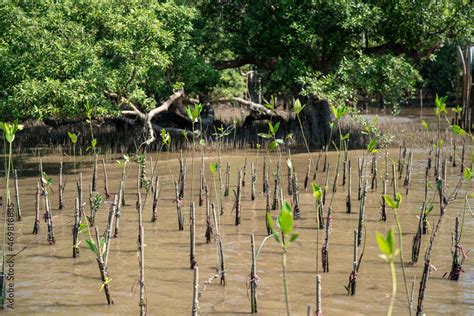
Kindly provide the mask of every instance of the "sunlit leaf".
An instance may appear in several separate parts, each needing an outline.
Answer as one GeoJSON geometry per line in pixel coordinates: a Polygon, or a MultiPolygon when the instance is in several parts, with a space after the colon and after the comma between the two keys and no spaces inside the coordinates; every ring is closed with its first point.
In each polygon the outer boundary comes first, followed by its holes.
{"type": "Polygon", "coordinates": [[[377,231],[375,231],[377,246],[378,244],[379,249],[383,254],[387,256],[391,254],[390,246],[389,245],[386,239],[382,234],[377,231]]]}
{"type": "Polygon", "coordinates": [[[452,131],[456,134],[460,136],[464,136],[466,133],[466,131],[462,129],[459,125],[452,125],[451,128],[452,131]]]}
{"type": "Polygon", "coordinates": [[[429,129],[429,124],[424,120],[422,120],[421,123],[423,128],[425,129],[429,129]]]}
{"type": "Polygon", "coordinates": [[[471,181],[473,174],[471,169],[469,168],[465,168],[464,171],[464,177],[468,182],[471,181]]]}
{"type": "Polygon", "coordinates": [[[90,250],[96,254],[98,254],[98,248],[95,242],[90,239],[86,239],[85,242],[86,248],[90,250]]]}
{"type": "Polygon", "coordinates": [[[78,139],[77,135],[68,131],[69,132],[67,132],[70,139],[73,144],[76,144],[78,139]]]}
{"type": "Polygon", "coordinates": [[[218,171],[219,167],[219,163],[215,162],[217,163],[210,163],[209,165],[211,173],[214,174],[218,171]]]}
{"type": "Polygon", "coordinates": [[[376,148],[377,144],[375,139],[372,138],[367,146],[367,149],[369,153],[375,153],[379,151],[376,148]]]}
{"type": "Polygon", "coordinates": [[[322,189],[318,184],[314,183],[312,183],[313,195],[316,200],[320,200],[322,196],[322,189]]]}
{"type": "Polygon", "coordinates": [[[295,112],[296,112],[297,115],[303,110],[306,105],[302,106],[300,101],[301,100],[297,99],[296,100],[293,107],[295,112]]]}
{"type": "Polygon", "coordinates": [[[293,228],[293,216],[291,207],[287,201],[285,201],[282,206],[280,214],[278,218],[278,221],[280,229],[282,230],[284,234],[288,234],[292,232],[293,228]]]}
{"type": "Polygon", "coordinates": [[[263,133],[260,133],[256,134],[260,137],[268,139],[273,137],[269,134],[263,133]]]}
{"type": "Polygon", "coordinates": [[[273,141],[269,143],[269,149],[272,150],[276,149],[278,147],[278,143],[274,140],[273,141]]]}
{"type": "Polygon", "coordinates": [[[395,245],[393,229],[391,228],[390,228],[387,234],[386,240],[390,250],[390,254],[396,255],[395,254],[395,245]]]}
{"type": "Polygon", "coordinates": [[[383,195],[385,202],[390,208],[394,209],[398,209],[399,205],[399,201],[397,199],[393,199],[391,196],[386,194],[387,195],[383,195]]]}

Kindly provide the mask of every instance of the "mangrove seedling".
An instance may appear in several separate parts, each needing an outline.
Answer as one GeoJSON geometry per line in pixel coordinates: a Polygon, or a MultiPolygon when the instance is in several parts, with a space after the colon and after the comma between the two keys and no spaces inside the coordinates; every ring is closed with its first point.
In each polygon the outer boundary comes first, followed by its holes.
{"type": "Polygon", "coordinates": [[[95,220],[97,211],[99,210],[104,203],[104,196],[101,196],[103,195],[97,193],[93,193],[90,199],[90,216],[88,216],[88,220],[91,226],[95,226],[95,220]]]}
{"type": "Polygon", "coordinates": [[[403,275],[405,290],[406,291],[409,314],[411,316],[411,297],[409,292],[405,268],[405,264],[403,254],[403,245],[401,225],[399,219],[398,214],[398,210],[400,205],[402,201],[402,196],[398,191],[395,198],[394,198],[389,195],[383,195],[386,205],[393,209],[395,219],[397,226],[398,234],[399,238],[400,254],[400,259],[403,275]]]}
{"type": "Polygon", "coordinates": [[[448,276],[450,280],[458,281],[462,271],[463,273],[462,265],[463,261],[467,256],[461,244],[461,241],[464,223],[465,216],[465,212],[468,205],[468,193],[470,188],[473,175],[471,168],[465,168],[463,174],[466,181],[466,185],[465,204],[461,216],[461,222],[457,216],[455,219],[455,229],[452,238],[452,261],[451,270],[448,276]]]}
{"type": "Polygon", "coordinates": [[[392,293],[389,308],[387,314],[389,316],[393,315],[392,314],[393,307],[397,290],[397,284],[395,267],[394,262],[394,258],[399,254],[399,249],[395,249],[395,245],[393,229],[391,228],[387,233],[386,237],[376,231],[376,239],[379,249],[383,253],[379,256],[389,263],[391,273],[392,287],[392,293]]]}
{"type": "Polygon", "coordinates": [[[218,202],[220,209],[220,214],[223,215],[224,206],[224,202],[223,204],[225,193],[223,188],[222,171],[222,165],[221,152],[223,144],[223,139],[230,134],[235,127],[234,125],[231,125],[226,128],[225,129],[222,125],[216,129],[213,135],[216,137],[217,143],[217,156],[218,154],[217,170],[219,178],[219,197],[218,202]]]}
{"type": "MultiPolygon", "coordinates": [[[[6,198],[5,205],[4,230],[2,248],[2,253],[1,251],[3,265],[2,266],[2,276],[5,275],[6,260],[5,256],[12,256],[12,254],[5,255],[7,248],[7,221],[10,216],[7,215],[13,214],[14,210],[11,200],[9,185],[10,175],[13,169],[13,141],[14,141],[16,132],[22,129],[24,125],[20,125],[16,122],[12,123],[0,122],[0,128],[3,132],[4,138],[4,151],[5,155],[4,159],[5,163],[5,176],[4,180],[5,186],[4,193],[6,198]],[[8,155],[6,148],[6,143],[8,143],[8,155]]],[[[6,288],[6,282],[3,282],[1,291],[2,291],[0,300],[3,304],[5,298],[6,288]]]]}
{"type": "Polygon", "coordinates": [[[185,110],[188,117],[191,120],[192,124],[192,172],[191,191],[191,199],[193,199],[194,177],[194,164],[195,142],[195,123],[197,123],[200,118],[201,113],[204,108],[204,104],[196,103],[192,109],[190,106],[186,106],[185,110]]]}
{"type": "Polygon", "coordinates": [[[163,145],[166,146],[167,150],[169,150],[170,142],[171,144],[171,137],[169,133],[164,129],[162,129],[161,132],[161,137],[163,145]]]}
{"type": "Polygon", "coordinates": [[[313,196],[315,200],[315,206],[317,213],[316,219],[317,221],[317,228],[319,229],[323,229],[324,227],[324,223],[323,219],[324,213],[324,206],[322,202],[322,197],[324,192],[324,188],[319,185],[315,183],[312,183],[313,196]]]}
{"type": "Polygon", "coordinates": [[[290,205],[287,201],[284,201],[279,215],[277,224],[278,226],[278,231],[275,226],[270,214],[267,212],[267,220],[275,240],[280,246],[282,250],[282,262],[283,280],[285,297],[286,309],[287,315],[290,315],[289,295],[288,284],[287,278],[286,271],[287,266],[286,257],[288,250],[290,244],[295,241],[298,237],[298,233],[293,233],[294,224],[293,213],[292,209],[290,205]]]}
{"type": "Polygon", "coordinates": [[[284,143],[283,139],[280,139],[276,138],[276,134],[278,131],[280,127],[280,122],[278,122],[274,125],[273,126],[272,122],[268,122],[268,126],[269,130],[268,133],[258,133],[258,136],[267,139],[271,139],[270,143],[268,145],[268,149],[272,150],[280,148],[279,147],[279,145],[283,145],[284,143]]]}
{"type": "Polygon", "coordinates": [[[140,188],[145,188],[145,191],[148,191],[150,187],[151,181],[151,179],[148,179],[146,175],[146,157],[144,154],[140,154],[136,156],[136,161],[139,165],[140,169],[140,176],[139,174],[140,180],[140,188]]]}
{"type": "Polygon", "coordinates": [[[76,146],[78,139],[78,134],[73,133],[68,131],[67,133],[71,142],[73,145],[73,162],[74,172],[75,178],[77,174],[76,161],[76,146]]]}
{"type": "Polygon", "coordinates": [[[307,105],[301,105],[301,103],[299,99],[297,99],[294,104],[293,107],[294,110],[296,114],[300,129],[309,158],[311,167],[312,166],[314,166],[311,153],[309,147],[304,130],[300,116],[300,114],[305,107],[307,105]]]}
{"type": "Polygon", "coordinates": [[[99,237],[98,227],[94,227],[95,233],[95,241],[93,240],[89,230],[89,238],[85,240],[86,248],[93,252],[96,257],[96,260],[98,264],[99,270],[101,277],[102,284],[99,290],[104,290],[104,291],[108,305],[113,304],[113,301],[111,297],[109,288],[109,284],[111,280],[108,275],[107,267],[106,267],[103,256],[105,251],[105,244],[106,240],[104,236],[99,237]]]}

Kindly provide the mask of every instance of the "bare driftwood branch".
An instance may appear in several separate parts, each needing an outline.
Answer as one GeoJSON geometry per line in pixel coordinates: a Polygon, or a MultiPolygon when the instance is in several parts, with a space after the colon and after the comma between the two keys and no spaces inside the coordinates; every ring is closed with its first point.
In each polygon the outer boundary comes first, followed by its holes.
{"type": "Polygon", "coordinates": [[[249,107],[252,110],[263,113],[267,115],[272,116],[276,115],[275,113],[266,107],[264,105],[247,100],[238,97],[234,97],[232,98],[223,98],[212,101],[210,102],[212,103],[225,102],[237,102],[242,105],[249,107]]]}

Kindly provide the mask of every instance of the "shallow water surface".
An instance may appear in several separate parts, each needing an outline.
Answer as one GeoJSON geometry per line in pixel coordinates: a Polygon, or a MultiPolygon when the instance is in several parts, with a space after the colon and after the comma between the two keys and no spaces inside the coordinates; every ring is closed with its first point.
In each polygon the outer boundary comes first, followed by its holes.
{"type": "MultiPolygon", "coordinates": [[[[15,259],[15,313],[19,315],[44,314],[73,315],[119,315],[138,314],[137,217],[135,207],[137,163],[130,164],[126,187],[126,205],[122,209],[120,237],[112,239],[109,262],[110,290],[115,304],[107,306],[104,294],[99,289],[101,285],[97,264],[92,252],[81,246],[79,259],[72,259],[72,233],[75,191],[72,157],[47,156],[42,158],[46,172],[54,181],[52,199],[56,240],[55,246],[47,243],[47,228],[43,220],[39,235],[33,235],[35,188],[38,177],[38,157],[21,157],[17,159],[23,221],[16,224],[16,251],[26,248],[15,259]],[[66,190],[65,210],[58,211],[57,180],[61,158],[65,164],[66,190]]],[[[262,192],[262,169],[264,152],[236,151],[223,154],[222,161],[231,165],[231,194],[226,200],[221,228],[226,264],[226,286],[221,286],[215,278],[217,262],[215,243],[205,244],[205,207],[196,207],[196,254],[200,275],[200,313],[226,315],[250,314],[250,306],[248,285],[250,269],[250,234],[254,233],[258,246],[266,235],[264,196],[262,192]],[[232,192],[237,182],[237,168],[243,166],[244,158],[248,158],[246,181],[242,197],[242,219],[240,227],[234,225],[235,214],[231,212],[234,201],[232,192]],[[251,176],[250,162],[257,164],[257,200],[250,201],[251,176]]],[[[368,193],[365,222],[367,231],[365,252],[357,278],[357,295],[348,297],[345,289],[352,267],[353,230],[357,228],[359,205],[357,199],[357,158],[364,154],[360,151],[350,151],[349,158],[352,162],[352,214],[347,214],[345,208],[346,187],[341,186],[342,170],[332,205],[333,218],[329,246],[330,273],[322,273],[322,306],[325,315],[384,315],[390,302],[391,284],[389,265],[379,257],[374,231],[384,232],[395,225],[392,211],[388,210],[387,222],[379,221],[384,160],[381,153],[378,160],[378,188],[368,193]]],[[[178,178],[178,154],[148,154],[158,161],[156,169],[160,177],[161,191],[158,206],[158,222],[151,223],[151,197],[147,199],[144,212],[145,244],[145,278],[148,315],[185,315],[191,313],[193,272],[189,268],[189,209],[191,189],[191,152],[188,158],[184,203],[185,231],[178,231],[173,180],[178,178]]],[[[426,314],[468,315],[474,313],[474,270],[471,258],[466,259],[460,282],[454,282],[442,278],[451,266],[451,237],[455,218],[462,211],[465,191],[464,186],[455,201],[450,204],[433,252],[432,263],[436,268],[429,279],[424,304],[426,314]]],[[[296,231],[300,233],[298,240],[290,246],[287,260],[291,309],[294,315],[304,315],[309,304],[314,312],[317,236],[315,211],[311,188],[302,189],[308,161],[307,153],[291,155],[298,174],[302,219],[296,221],[296,231]]],[[[277,315],[285,313],[281,265],[281,250],[271,238],[263,247],[257,262],[258,288],[258,311],[260,315],[277,315]]],[[[418,224],[417,216],[423,199],[425,151],[414,151],[412,180],[409,195],[404,197],[399,214],[402,223],[405,261],[410,261],[412,239],[418,224]]],[[[407,264],[409,289],[415,276],[415,305],[423,266],[422,259],[429,235],[423,235],[418,266],[407,264]]],[[[394,315],[407,314],[401,266],[396,262],[398,285],[394,315]]],[[[115,193],[119,189],[120,168],[110,156],[106,158],[110,192],[115,193]]],[[[466,251],[474,247],[474,219],[467,211],[463,234],[462,245],[466,251]]],[[[84,192],[88,192],[92,169],[92,156],[82,159],[80,171],[84,173],[84,192]]],[[[212,176],[209,171],[208,163],[217,161],[215,154],[210,152],[205,159],[206,180],[210,187],[211,200],[215,202],[212,176]]],[[[458,156],[458,168],[448,167],[448,193],[452,191],[461,176],[458,156]]],[[[329,153],[329,204],[337,157],[336,153],[329,153]]],[[[97,223],[101,232],[105,230],[109,201],[97,214],[97,223]]],[[[197,203],[200,159],[196,153],[194,184],[194,199],[197,203]]],[[[287,194],[286,162],[283,157],[283,186],[286,200],[292,200],[287,194]]],[[[103,192],[102,165],[98,165],[98,191],[103,192]]],[[[436,204],[429,221],[432,227],[440,214],[436,204]]],[[[323,185],[322,158],[315,182],[323,185]]],[[[276,166],[277,156],[272,154],[270,168],[272,174],[276,166]]],[[[390,151],[389,161],[396,161],[399,152],[390,151]]],[[[88,195],[84,193],[85,210],[88,214],[88,195]]],[[[270,191],[273,196],[273,177],[270,173],[270,191]]],[[[398,179],[400,191],[404,192],[403,179],[398,179]]],[[[325,230],[320,230],[321,244],[325,230]]],[[[274,219],[279,211],[271,211],[274,219]]],[[[314,153],[313,158],[316,163],[318,154],[314,153]]]]}

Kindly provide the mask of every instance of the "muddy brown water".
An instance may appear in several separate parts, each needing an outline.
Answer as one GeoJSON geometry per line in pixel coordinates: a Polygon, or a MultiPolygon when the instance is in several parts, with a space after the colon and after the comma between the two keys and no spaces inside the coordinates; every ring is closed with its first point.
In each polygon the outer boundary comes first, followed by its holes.
{"type": "MultiPolygon", "coordinates": [[[[72,228],[75,192],[74,177],[71,157],[43,156],[44,169],[54,180],[52,199],[56,237],[56,245],[47,244],[47,228],[43,220],[39,235],[33,235],[35,186],[38,179],[38,157],[17,157],[23,221],[16,224],[16,250],[26,249],[15,258],[15,315],[44,314],[71,315],[118,315],[139,314],[138,300],[137,219],[135,208],[137,163],[130,164],[126,187],[126,206],[122,208],[120,237],[112,239],[109,261],[110,289],[115,304],[108,306],[103,292],[99,291],[101,284],[96,261],[92,253],[81,245],[80,258],[72,259],[72,228]],[[66,210],[58,211],[57,184],[60,159],[66,163],[66,210]]],[[[265,216],[265,200],[262,193],[262,177],[263,151],[238,151],[223,154],[222,161],[231,163],[231,185],[234,189],[237,181],[236,170],[248,158],[246,185],[243,189],[241,226],[234,226],[233,200],[232,195],[227,198],[221,227],[226,263],[226,287],[219,285],[218,280],[209,281],[216,274],[217,260],[215,243],[205,244],[205,207],[197,207],[196,257],[200,271],[200,314],[234,315],[251,313],[247,286],[250,269],[250,234],[254,233],[258,245],[266,237],[265,216]],[[250,201],[250,162],[257,162],[257,201],[250,201]]],[[[380,208],[383,167],[383,158],[379,158],[378,189],[368,193],[365,222],[367,229],[366,249],[357,280],[357,295],[348,297],[345,289],[352,266],[353,230],[357,228],[358,212],[357,189],[357,158],[363,155],[363,151],[351,151],[353,191],[353,214],[345,214],[345,188],[339,185],[334,199],[332,231],[329,244],[330,273],[322,273],[322,307],[325,315],[385,315],[390,301],[391,285],[389,265],[379,257],[374,231],[386,232],[390,227],[395,227],[393,214],[389,209],[387,223],[380,222],[380,208]]],[[[185,200],[185,230],[178,231],[173,181],[178,176],[178,154],[148,154],[158,161],[157,171],[161,178],[161,193],[158,205],[158,222],[151,223],[151,196],[147,200],[144,212],[145,242],[145,278],[148,315],[185,315],[191,313],[193,272],[189,268],[189,229],[188,225],[191,182],[191,153],[189,153],[185,200]]],[[[474,269],[471,258],[466,259],[459,283],[442,278],[451,268],[451,237],[455,217],[463,210],[464,186],[457,200],[448,205],[447,214],[433,251],[432,263],[436,268],[429,280],[424,305],[426,314],[468,315],[474,313],[474,269]]],[[[287,260],[290,303],[293,315],[305,315],[308,303],[314,308],[315,303],[316,249],[316,219],[312,194],[309,187],[304,191],[303,183],[308,161],[307,153],[292,155],[299,179],[302,219],[296,221],[296,231],[300,233],[298,240],[290,246],[287,260]]],[[[281,250],[274,240],[267,240],[257,260],[258,289],[258,314],[263,315],[278,315],[286,313],[281,268],[281,250]]],[[[423,199],[424,165],[426,161],[426,152],[416,149],[413,162],[413,174],[409,195],[404,197],[400,211],[403,232],[405,261],[410,261],[412,238],[416,230],[418,209],[423,199]]],[[[406,300],[400,264],[397,259],[396,267],[398,288],[393,315],[406,315],[406,300]]],[[[409,288],[416,274],[415,306],[422,269],[422,260],[429,235],[423,235],[420,263],[416,266],[407,265],[409,288]]],[[[108,157],[107,168],[110,192],[118,192],[120,169],[113,157],[108,157]]],[[[467,211],[462,243],[466,251],[474,247],[474,218],[467,211]]],[[[88,191],[92,170],[91,156],[82,160],[80,171],[84,173],[84,191],[88,191]]],[[[448,168],[448,193],[460,179],[460,168],[448,168]]],[[[212,176],[209,171],[209,163],[217,161],[215,153],[207,153],[205,162],[206,176],[213,197],[212,176]]],[[[101,232],[105,229],[108,207],[104,206],[97,215],[97,222],[101,232]]],[[[200,158],[196,153],[194,196],[197,203],[200,158]]],[[[330,189],[333,181],[336,153],[330,153],[330,189]]],[[[98,191],[103,192],[102,166],[98,166],[98,191]]],[[[431,227],[438,217],[439,211],[436,205],[430,217],[431,227]]],[[[321,160],[316,182],[324,184],[321,160]]],[[[287,186],[286,165],[283,159],[283,188],[287,186]]],[[[276,167],[277,156],[271,155],[271,171],[276,167]]],[[[392,162],[397,159],[398,151],[391,151],[389,157],[392,162]]],[[[277,217],[278,211],[272,211],[273,218],[277,217]]],[[[325,232],[320,231],[321,243],[325,232]]],[[[285,199],[290,200],[285,189],[285,199]]],[[[318,154],[312,154],[316,162],[318,154]]],[[[270,182],[273,188],[273,176],[270,182]]]]}

